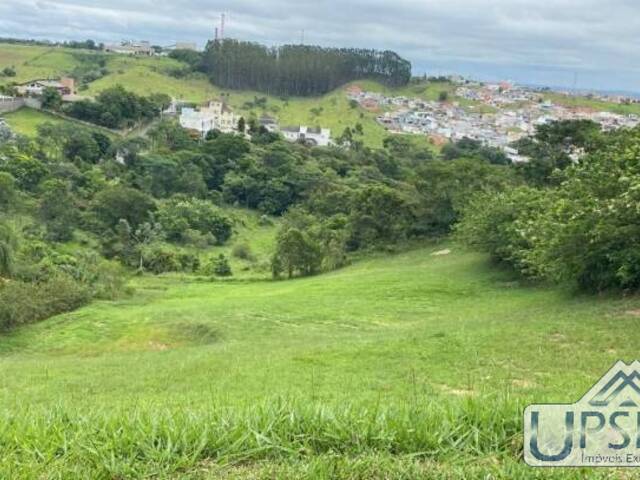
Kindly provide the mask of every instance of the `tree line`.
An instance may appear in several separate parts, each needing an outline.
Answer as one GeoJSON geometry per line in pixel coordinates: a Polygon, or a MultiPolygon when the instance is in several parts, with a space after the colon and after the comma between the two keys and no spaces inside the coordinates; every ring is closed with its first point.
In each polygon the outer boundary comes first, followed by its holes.
{"type": "Polygon", "coordinates": [[[472,246],[488,252],[494,260],[508,266],[526,278],[541,281],[565,283],[585,291],[596,292],[615,290],[637,291],[640,287],[640,168],[640,128],[603,133],[598,125],[589,121],[562,121],[540,126],[535,136],[519,141],[520,151],[530,156],[530,161],[517,167],[524,181],[509,188],[483,192],[475,197],[465,208],[457,232],[458,236],[472,246]]]}
{"type": "MultiPolygon", "coordinates": [[[[353,80],[372,79],[391,86],[404,86],[411,80],[411,63],[390,51],[378,51],[370,49],[342,48],[327,48],[318,46],[288,45],[277,47],[268,47],[257,43],[227,39],[209,42],[204,53],[199,67],[207,74],[212,82],[220,87],[238,89],[249,89],[277,95],[310,96],[326,93],[353,80]]],[[[193,64],[193,58],[188,58],[189,63],[193,64]]],[[[180,56],[179,52],[173,55],[180,56]]]]}

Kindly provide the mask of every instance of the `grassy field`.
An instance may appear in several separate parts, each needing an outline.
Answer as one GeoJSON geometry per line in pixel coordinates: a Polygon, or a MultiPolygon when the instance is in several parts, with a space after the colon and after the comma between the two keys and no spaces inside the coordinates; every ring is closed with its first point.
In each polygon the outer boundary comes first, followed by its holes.
{"type": "Polygon", "coordinates": [[[29,137],[36,137],[39,125],[47,123],[67,125],[99,131],[113,138],[118,134],[108,129],[74,120],[67,117],[62,117],[46,112],[25,107],[16,111],[8,113],[2,114],[7,123],[14,132],[29,137]]]}
{"type": "Polygon", "coordinates": [[[73,124],[74,122],[67,120],[61,118],[48,113],[28,108],[20,108],[22,109],[10,113],[2,114],[2,118],[4,118],[13,131],[19,134],[31,137],[36,136],[38,126],[44,123],[63,124],[73,124]]]}
{"type": "Polygon", "coordinates": [[[35,79],[56,77],[70,72],[76,65],[76,61],[73,56],[74,50],[55,47],[7,44],[0,43],[0,69],[10,66],[14,67],[16,71],[16,77],[0,77],[0,85],[13,82],[20,83],[35,79]]]}
{"type": "Polygon", "coordinates": [[[560,105],[571,107],[580,107],[589,108],[598,111],[604,111],[627,115],[631,114],[640,115],[640,104],[625,105],[612,103],[583,97],[576,97],[555,93],[548,93],[544,95],[546,99],[560,105]]]}
{"type": "MultiPolygon", "coordinates": [[[[531,471],[521,463],[521,411],[528,402],[573,402],[618,359],[633,360],[637,353],[640,298],[577,297],[560,290],[520,285],[509,276],[490,267],[485,257],[450,246],[452,254],[433,256],[442,244],[388,257],[369,257],[341,271],[313,278],[282,282],[242,279],[220,282],[188,277],[136,277],[136,294],[118,302],[103,302],[0,337],[0,408],[5,421],[0,424],[0,478],[124,478],[154,475],[175,478],[417,478],[483,478],[573,478],[596,477],[596,471],[531,471]]],[[[259,244],[267,245],[269,234],[263,231],[259,244]]]]}

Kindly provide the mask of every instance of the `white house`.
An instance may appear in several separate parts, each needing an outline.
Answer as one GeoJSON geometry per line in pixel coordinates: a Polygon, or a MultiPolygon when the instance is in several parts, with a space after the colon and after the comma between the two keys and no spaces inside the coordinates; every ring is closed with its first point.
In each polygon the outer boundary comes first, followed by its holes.
{"type": "Polygon", "coordinates": [[[198,132],[201,136],[205,136],[209,131],[218,130],[224,133],[229,133],[237,131],[239,117],[236,115],[220,101],[210,101],[207,105],[196,108],[190,108],[184,107],[182,109],[179,121],[181,126],[186,129],[198,132]]]}
{"type": "Polygon", "coordinates": [[[42,94],[46,88],[53,88],[59,91],[60,95],[71,95],[75,94],[75,80],[70,77],[64,77],[58,80],[54,79],[37,79],[17,86],[16,89],[20,95],[31,95],[38,96],[42,94]]]}
{"type": "Polygon", "coordinates": [[[301,141],[309,145],[318,146],[328,146],[331,142],[331,130],[322,128],[312,128],[304,126],[300,126],[296,127],[285,127],[280,129],[286,141],[295,142],[301,141]]]}

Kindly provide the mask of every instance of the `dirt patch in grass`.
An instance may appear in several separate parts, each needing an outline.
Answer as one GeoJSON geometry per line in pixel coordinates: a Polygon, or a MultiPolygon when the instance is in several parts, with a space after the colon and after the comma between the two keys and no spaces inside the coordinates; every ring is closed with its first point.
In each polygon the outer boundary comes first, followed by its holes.
{"type": "Polygon", "coordinates": [[[514,387],[515,387],[523,389],[527,389],[531,388],[535,386],[535,383],[527,380],[519,379],[515,379],[511,382],[514,387]]]}
{"type": "Polygon", "coordinates": [[[148,344],[149,350],[156,351],[164,351],[170,348],[171,347],[167,344],[161,342],[150,341],[148,344]]]}
{"type": "Polygon", "coordinates": [[[441,389],[446,393],[452,395],[460,397],[473,397],[477,395],[477,392],[471,389],[465,389],[453,388],[447,385],[441,385],[441,389]]]}

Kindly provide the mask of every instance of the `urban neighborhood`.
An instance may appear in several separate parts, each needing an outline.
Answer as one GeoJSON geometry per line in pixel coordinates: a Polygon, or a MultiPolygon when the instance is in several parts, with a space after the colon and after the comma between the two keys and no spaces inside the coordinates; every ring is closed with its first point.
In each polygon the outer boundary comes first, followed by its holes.
{"type": "Polygon", "coordinates": [[[537,126],[560,120],[590,120],[600,124],[605,131],[624,127],[630,128],[640,124],[640,115],[625,115],[583,107],[571,107],[557,104],[545,99],[541,91],[505,82],[490,84],[462,81],[455,91],[455,100],[449,101],[444,94],[439,101],[429,101],[403,96],[390,97],[380,93],[365,91],[357,87],[349,87],[347,94],[349,99],[356,102],[366,110],[379,113],[376,120],[390,132],[429,136],[436,145],[465,138],[477,140],[488,146],[504,149],[513,161],[526,161],[525,157],[519,156],[517,151],[510,146],[515,141],[534,134],[537,126]]]}

